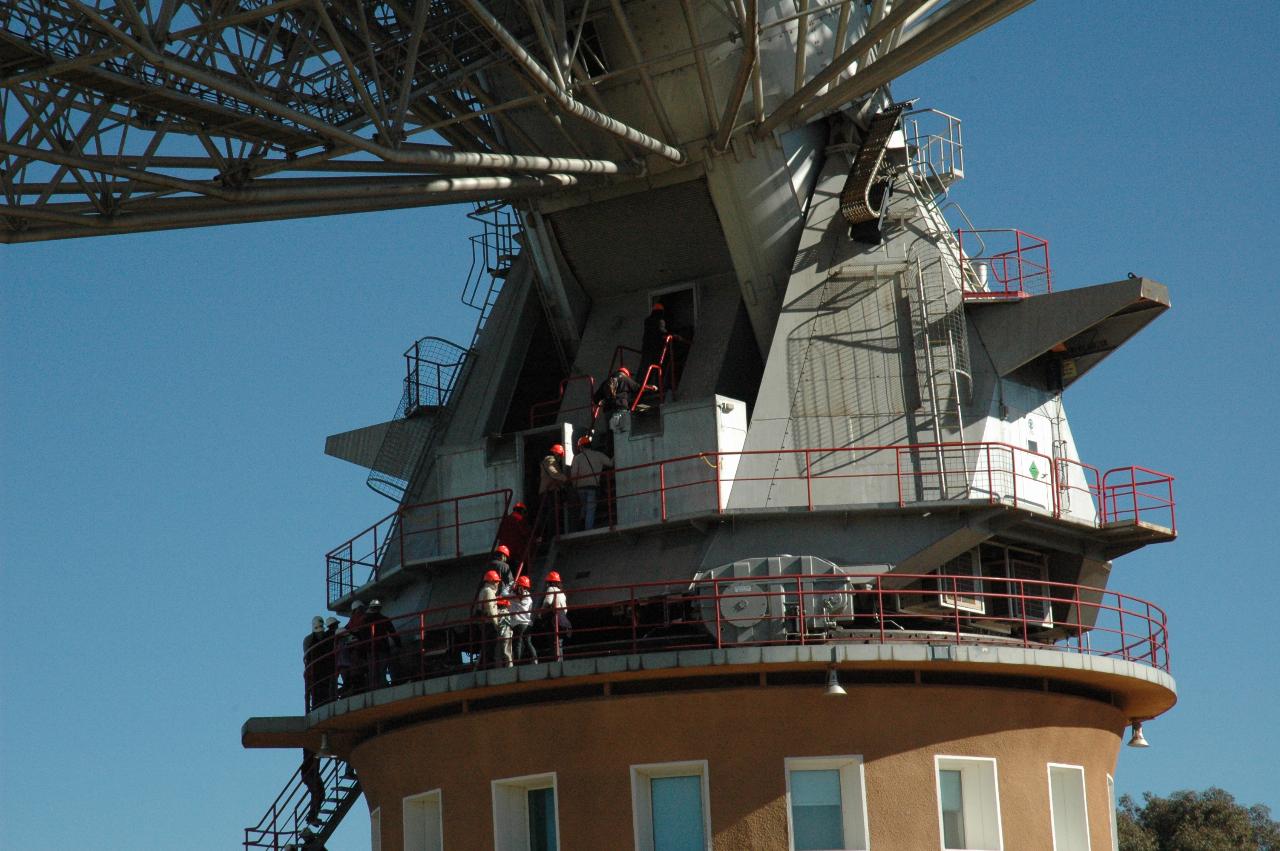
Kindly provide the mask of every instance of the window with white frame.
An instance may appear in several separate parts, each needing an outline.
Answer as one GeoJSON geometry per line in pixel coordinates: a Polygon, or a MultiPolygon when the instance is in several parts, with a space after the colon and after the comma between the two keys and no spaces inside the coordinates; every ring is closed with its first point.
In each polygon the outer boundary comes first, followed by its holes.
{"type": "Polygon", "coordinates": [[[639,851],[711,851],[710,832],[708,774],[706,761],[631,766],[635,848],[639,851]]]}
{"type": "Polygon", "coordinates": [[[556,774],[548,773],[492,781],[495,851],[558,851],[558,815],[556,795],[556,774]]]}
{"type": "Polygon", "coordinates": [[[1112,851],[1119,851],[1117,815],[1114,782],[1113,777],[1107,773],[1107,789],[1112,851]]]}
{"type": "Polygon", "coordinates": [[[990,758],[935,756],[941,847],[947,851],[959,851],[966,848],[975,851],[1003,851],[999,806],[996,761],[990,758]]]}
{"type": "Polygon", "coordinates": [[[863,851],[867,848],[866,815],[862,758],[858,756],[821,758],[789,758],[785,760],[788,804],[788,823],[792,851],[830,851],[834,849],[863,851]]]}
{"type": "Polygon", "coordinates": [[[370,843],[371,851],[381,851],[381,835],[380,808],[376,808],[370,812],[370,826],[371,838],[370,843]]]}
{"type": "Polygon", "coordinates": [[[404,798],[402,807],[404,827],[403,851],[443,851],[442,816],[442,793],[437,789],[429,792],[404,798]]]}
{"type": "Polygon", "coordinates": [[[1090,844],[1085,793],[1084,769],[1079,766],[1055,764],[1050,763],[1048,769],[1051,816],[1055,851],[1090,851],[1090,844]]]}

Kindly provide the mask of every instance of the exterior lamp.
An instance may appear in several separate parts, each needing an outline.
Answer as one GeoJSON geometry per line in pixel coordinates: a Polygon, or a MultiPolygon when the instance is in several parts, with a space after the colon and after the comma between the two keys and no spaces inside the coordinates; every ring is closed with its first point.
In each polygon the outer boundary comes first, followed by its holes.
{"type": "Polygon", "coordinates": [[[1142,722],[1136,720],[1131,723],[1131,737],[1127,745],[1134,748],[1146,748],[1150,746],[1143,734],[1142,727],[1142,722]]]}
{"type": "Polygon", "coordinates": [[[826,696],[844,696],[848,693],[840,684],[836,667],[837,651],[835,646],[831,646],[831,662],[828,667],[827,682],[825,693],[826,696]]]}

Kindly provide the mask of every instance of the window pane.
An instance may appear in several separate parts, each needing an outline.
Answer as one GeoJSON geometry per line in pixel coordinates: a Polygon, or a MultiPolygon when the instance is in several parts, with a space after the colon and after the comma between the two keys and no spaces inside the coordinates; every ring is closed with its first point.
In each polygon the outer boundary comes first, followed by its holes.
{"type": "Polygon", "coordinates": [[[1088,851],[1089,843],[1084,794],[1084,777],[1081,769],[1067,767],[1051,766],[1049,771],[1053,814],[1053,830],[1056,851],[1088,851]]]}
{"type": "Polygon", "coordinates": [[[556,851],[557,847],[555,816],[555,793],[553,788],[528,790],[528,800],[529,846],[530,851],[556,851]]]}
{"type": "Polygon", "coordinates": [[[654,851],[705,851],[701,788],[701,776],[690,776],[652,778],[650,782],[654,851]]]}
{"type": "Polygon", "coordinates": [[[837,769],[825,770],[795,770],[790,773],[792,804],[793,845],[796,851],[803,851],[844,848],[843,818],[841,807],[840,775],[837,769]]]}
{"type": "Polygon", "coordinates": [[[939,769],[939,782],[942,814],[944,847],[948,849],[965,849],[966,845],[963,814],[962,771],[951,769],[939,769]]]}

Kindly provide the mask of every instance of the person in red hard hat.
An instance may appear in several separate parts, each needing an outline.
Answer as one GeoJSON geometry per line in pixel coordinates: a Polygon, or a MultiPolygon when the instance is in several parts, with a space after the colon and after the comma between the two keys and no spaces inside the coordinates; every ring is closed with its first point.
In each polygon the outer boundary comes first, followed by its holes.
{"type": "Polygon", "coordinates": [[[562,587],[560,574],[553,570],[546,574],[544,581],[545,589],[542,607],[551,618],[554,658],[558,661],[563,661],[563,642],[571,636],[572,627],[567,614],[567,602],[562,587]]]}
{"type": "Polygon", "coordinates": [[[531,588],[532,584],[528,575],[521,575],[515,580],[514,594],[511,607],[511,616],[515,659],[517,663],[525,661],[527,649],[527,658],[533,665],[538,663],[536,651],[528,632],[532,624],[533,597],[531,588]]]}
{"type": "Polygon", "coordinates": [[[629,430],[630,420],[630,409],[633,401],[641,386],[635,381],[629,368],[621,365],[614,374],[605,381],[597,392],[595,401],[600,404],[602,412],[608,417],[609,429],[615,433],[622,433],[629,430]]]}
{"type": "MultiPolygon", "coordinates": [[[[653,302],[650,314],[644,319],[641,349],[641,360],[642,378],[647,374],[649,367],[660,364],[669,333],[668,329],[669,325],[664,305],[660,302],[653,302]]],[[[665,382],[666,364],[662,364],[665,382]]],[[[657,372],[652,374],[657,380],[657,372]]]]}
{"type": "Polygon", "coordinates": [[[484,575],[482,586],[477,599],[479,612],[484,619],[486,638],[482,655],[482,665],[491,662],[505,666],[511,665],[511,629],[506,607],[507,600],[499,594],[500,576],[496,570],[489,569],[484,575]]]}
{"type": "Polygon", "coordinates": [[[538,533],[540,537],[545,537],[549,527],[553,534],[567,530],[567,488],[569,481],[569,475],[564,459],[565,453],[563,445],[557,443],[552,446],[540,464],[539,498],[543,501],[539,513],[540,519],[538,533]]]}
{"type": "Polygon", "coordinates": [[[495,549],[490,560],[486,566],[487,570],[495,572],[499,575],[500,581],[499,594],[507,594],[510,590],[513,578],[513,572],[509,561],[511,553],[510,549],[504,544],[499,544],[495,549]]]}

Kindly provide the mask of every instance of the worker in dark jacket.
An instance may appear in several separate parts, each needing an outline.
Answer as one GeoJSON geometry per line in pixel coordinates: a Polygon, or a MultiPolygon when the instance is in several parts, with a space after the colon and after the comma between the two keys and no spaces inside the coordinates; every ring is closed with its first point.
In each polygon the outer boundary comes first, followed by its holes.
{"type": "Polygon", "coordinates": [[[510,549],[504,544],[499,544],[494,551],[492,557],[486,566],[487,570],[496,572],[500,578],[499,594],[505,595],[509,592],[514,580],[513,571],[509,563],[510,549]]]}
{"type": "MultiPolygon", "coordinates": [[[[644,321],[641,349],[641,376],[642,380],[648,373],[649,367],[660,364],[669,333],[668,326],[664,305],[660,302],[654,302],[650,313],[644,321]]],[[[656,372],[651,380],[657,380],[656,372]]],[[[667,366],[663,363],[663,372],[667,366]]]]}
{"type": "Polygon", "coordinates": [[[306,705],[308,711],[333,700],[335,695],[336,666],[334,652],[333,631],[326,631],[324,621],[319,615],[312,619],[312,631],[304,640],[304,656],[306,695],[306,705]]]}
{"type": "Polygon", "coordinates": [[[603,383],[597,393],[596,401],[601,404],[602,409],[607,416],[610,430],[616,433],[623,433],[629,429],[630,419],[630,409],[634,398],[641,388],[632,377],[630,370],[624,366],[620,366],[613,376],[603,383]]]}
{"type": "Polygon", "coordinates": [[[531,556],[527,551],[532,532],[530,527],[527,509],[523,502],[517,502],[507,516],[500,523],[497,534],[497,543],[506,547],[510,556],[509,562],[517,569],[531,556]]]}
{"type": "Polygon", "coordinates": [[[401,641],[391,620],[382,613],[380,600],[374,599],[369,602],[363,621],[355,633],[358,644],[364,647],[364,657],[368,662],[372,688],[379,688],[387,684],[387,677],[390,673],[394,682],[394,672],[390,671],[391,661],[400,648],[401,641]]]}
{"type": "Polygon", "coordinates": [[[342,694],[347,695],[363,691],[367,688],[369,667],[367,647],[358,641],[359,631],[366,618],[365,605],[362,600],[356,600],[351,605],[351,614],[346,624],[338,633],[335,639],[339,669],[342,676],[342,694]]]}

